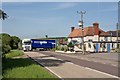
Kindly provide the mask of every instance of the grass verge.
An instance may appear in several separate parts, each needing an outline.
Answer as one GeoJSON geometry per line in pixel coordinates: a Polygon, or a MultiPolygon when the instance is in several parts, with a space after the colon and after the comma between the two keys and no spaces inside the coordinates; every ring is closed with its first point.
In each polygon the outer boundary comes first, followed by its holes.
{"type": "Polygon", "coordinates": [[[22,55],[22,52],[17,50],[15,50],[11,52],[6,55],[6,59],[7,60],[3,61],[3,78],[52,78],[52,80],[56,80],[57,78],[57,77],[53,75],[53,74],[49,72],[43,67],[35,63],[35,62],[28,58],[13,58],[11,57],[15,57],[17,53],[17,56],[19,52],[19,55],[22,55]]]}
{"type": "Polygon", "coordinates": [[[5,54],[6,59],[7,58],[11,58],[13,57],[22,56],[24,53],[22,51],[18,50],[11,50],[9,53],[5,54]]]}

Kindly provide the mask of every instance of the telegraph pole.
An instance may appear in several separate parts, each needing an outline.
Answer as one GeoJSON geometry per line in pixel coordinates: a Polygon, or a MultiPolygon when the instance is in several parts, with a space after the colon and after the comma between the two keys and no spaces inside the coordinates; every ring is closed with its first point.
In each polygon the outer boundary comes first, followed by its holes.
{"type": "Polygon", "coordinates": [[[85,49],[84,44],[84,31],[83,22],[84,24],[83,19],[83,14],[87,13],[86,12],[85,10],[84,12],[82,11],[79,12],[79,11],[76,12],[81,15],[80,16],[81,19],[78,24],[80,28],[81,26],[82,30],[82,40],[83,50],[83,54],[85,54],[85,50],[84,47],[85,49]]]}

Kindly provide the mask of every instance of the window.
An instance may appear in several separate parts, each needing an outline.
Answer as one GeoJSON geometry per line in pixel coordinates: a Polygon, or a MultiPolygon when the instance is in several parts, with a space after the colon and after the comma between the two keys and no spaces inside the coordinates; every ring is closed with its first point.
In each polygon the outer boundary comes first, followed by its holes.
{"type": "Polygon", "coordinates": [[[90,42],[92,42],[92,39],[87,40],[90,42]]]}
{"type": "Polygon", "coordinates": [[[82,43],[80,43],[80,49],[82,49],[82,43]]]}
{"type": "Polygon", "coordinates": [[[96,48],[95,44],[94,43],[93,46],[95,50],[96,48]]]}
{"type": "Polygon", "coordinates": [[[105,42],[103,45],[103,48],[106,48],[105,42]]]}
{"type": "Polygon", "coordinates": [[[114,44],[112,42],[112,48],[114,48],[114,44]]]}
{"type": "Polygon", "coordinates": [[[110,39],[112,42],[112,32],[111,35],[110,39]]]}
{"type": "Polygon", "coordinates": [[[104,37],[105,41],[108,41],[108,37],[104,37]]]}
{"type": "Polygon", "coordinates": [[[88,44],[89,48],[91,48],[91,44],[89,42],[88,44]]]}
{"type": "Polygon", "coordinates": [[[102,47],[102,43],[100,43],[100,47],[102,47]]]}
{"type": "Polygon", "coordinates": [[[26,45],[30,45],[31,43],[31,41],[27,41],[29,42],[25,42],[22,44],[26,45]]]}

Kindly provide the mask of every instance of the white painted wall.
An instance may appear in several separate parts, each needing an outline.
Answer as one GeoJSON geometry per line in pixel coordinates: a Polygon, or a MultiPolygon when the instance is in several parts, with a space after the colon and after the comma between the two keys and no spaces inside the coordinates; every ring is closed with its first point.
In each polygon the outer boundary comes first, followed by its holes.
{"type": "Polygon", "coordinates": [[[94,35],[93,41],[94,40],[95,41],[99,41],[99,36],[98,35],[94,35]]]}
{"type": "Polygon", "coordinates": [[[86,51],[94,52],[94,49],[95,51],[93,44],[95,43],[89,42],[85,43],[86,45],[86,51]],[[89,43],[91,46],[92,47],[89,47],[89,43]]]}
{"type": "Polygon", "coordinates": [[[82,42],[82,38],[78,37],[80,38],[68,38],[68,42],[72,41],[70,40],[75,40],[79,42],[82,42]]]}
{"type": "Polygon", "coordinates": [[[85,38],[84,36],[84,41],[89,41],[90,39],[94,40],[94,36],[86,36],[85,38]]]}
{"type": "MultiPolygon", "coordinates": [[[[95,36],[88,36],[84,37],[84,39],[85,43],[84,43],[86,46],[86,51],[94,52],[95,50],[93,45],[96,44],[96,43],[88,42],[90,38],[91,39],[93,40],[91,41],[100,41],[98,40],[103,41],[101,40],[105,41],[105,37],[100,37],[97,35],[93,35],[95,36]],[[91,48],[90,48],[88,43],[92,44],[91,45],[91,48]],[[87,42],[86,43],[86,41],[87,41],[87,42]]],[[[68,42],[70,42],[72,40],[77,40],[77,41],[82,43],[82,38],[80,37],[78,38],[68,38],[68,42]]],[[[101,46],[100,48],[100,43],[97,43],[99,46],[99,51],[103,51],[103,48],[101,46]]],[[[112,41],[116,41],[117,39],[117,37],[112,37],[112,41]]],[[[105,43],[105,47],[106,47],[104,50],[105,51],[107,52],[107,45],[108,43],[105,43]]],[[[113,49],[114,48],[117,48],[117,43],[113,43],[114,45],[113,49]]],[[[111,42],[111,37],[107,37],[109,42],[110,40],[111,42]]],[[[111,50],[112,48],[112,43],[109,43],[110,45],[111,50]]],[[[74,49],[79,49],[75,47],[74,47],[74,49]]]]}

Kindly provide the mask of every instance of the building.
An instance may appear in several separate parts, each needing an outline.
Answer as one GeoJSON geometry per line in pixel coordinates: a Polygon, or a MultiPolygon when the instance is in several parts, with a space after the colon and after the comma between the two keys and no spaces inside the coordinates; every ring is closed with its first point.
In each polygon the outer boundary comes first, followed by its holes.
{"type": "MultiPolygon", "coordinates": [[[[117,38],[117,31],[109,31],[105,32],[105,31],[99,28],[99,23],[95,22],[94,24],[93,22],[93,26],[89,26],[84,28],[84,41],[85,51],[92,52],[109,52],[112,50],[110,49],[117,48],[117,41],[120,46],[120,34],[118,34],[118,41],[117,38]]],[[[68,42],[72,42],[74,45],[74,50],[77,51],[82,51],[82,29],[80,28],[71,27],[71,31],[68,37],[68,42]]]]}
{"type": "Polygon", "coordinates": [[[49,37],[47,38],[36,38],[39,39],[51,39],[56,40],[56,44],[61,45],[67,45],[67,37],[49,37]]]}

